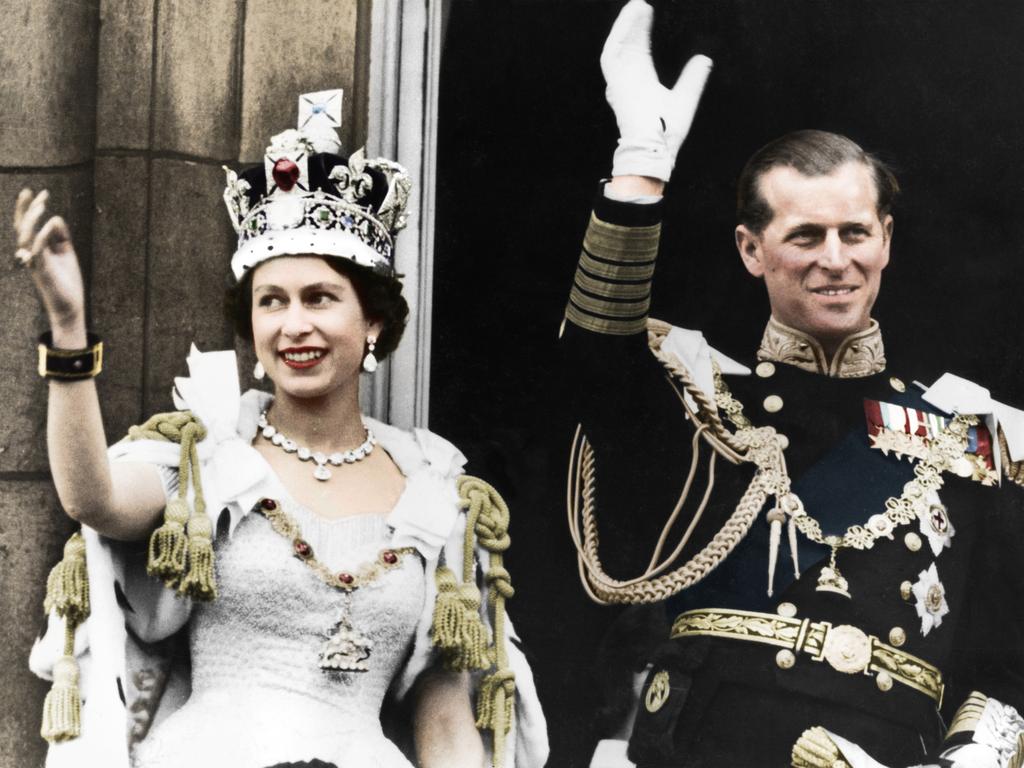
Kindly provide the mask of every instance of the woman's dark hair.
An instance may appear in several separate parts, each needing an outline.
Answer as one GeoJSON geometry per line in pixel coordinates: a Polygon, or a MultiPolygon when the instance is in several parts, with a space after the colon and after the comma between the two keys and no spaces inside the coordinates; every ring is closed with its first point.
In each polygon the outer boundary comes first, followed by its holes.
{"type": "Polygon", "coordinates": [[[737,223],[744,225],[758,236],[773,218],[774,213],[761,192],[760,178],[776,167],[792,167],[802,175],[810,177],[826,175],[848,162],[858,162],[867,166],[872,174],[876,192],[876,208],[880,220],[890,213],[895,199],[901,188],[891,168],[876,156],[866,151],[846,136],[819,130],[801,130],[784,135],[761,148],[749,159],[737,182],[737,223]]]}
{"type": "MultiPolygon", "coordinates": [[[[402,293],[401,275],[385,276],[340,257],[320,256],[333,270],[350,279],[366,318],[382,323],[382,329],[377,339],[374,354],[378,360],[383,360],[397,347],[403,333],[409,314],[409,307],[402,293]]],[[[234,323],[237,335],[249,343],[253,341],[252,320],[252,275],[255,269],[251,269],[228,290],[226,305],[228,313],[234,323]]]]}

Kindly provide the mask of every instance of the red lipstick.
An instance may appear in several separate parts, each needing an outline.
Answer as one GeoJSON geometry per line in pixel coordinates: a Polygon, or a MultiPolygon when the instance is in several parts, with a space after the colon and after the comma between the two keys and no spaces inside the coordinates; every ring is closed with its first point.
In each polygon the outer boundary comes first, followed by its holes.
{"type": "Polygon", "coordinates": [[[328,350],[318,347],[291,347],[280,351],[278,353],[285,365],[290,368],[298,370],[311,368],[319,364],[326,356],[328,350]],[[292,356],[306,356],[308,359],[288,359],[292,356]]]}

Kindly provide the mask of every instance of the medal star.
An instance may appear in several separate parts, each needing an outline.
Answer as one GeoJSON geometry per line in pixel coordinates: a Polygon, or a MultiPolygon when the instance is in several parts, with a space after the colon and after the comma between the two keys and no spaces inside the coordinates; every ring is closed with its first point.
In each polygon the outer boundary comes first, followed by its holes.
{"type": "Polygon", "coordinates": [[[870,435],[871,447],[881,450],[884,455],[888,456],[889,451],[891,448],[891,441],[888,436],[888,434],[885,430],[881,430],[877,433],[870,435]]]}
{"type": "Polygon", "coordinates": [[[955,530],[944,506],[939,500],[937,494],[930,494],[927,504],[922,505],[918,510],[919,529],[921,533],[928,541],[934,557],[938,557],[944,548],[951,546],[951,539],[955,534],[955,530]]]}
{"type": "Polygon", "coordinates": [[[939,579],[936,566],[934,561],[928,569],[920,572],[918,581],[912,587],[912,592],[916,599],[916,611],[921,620],[921,631],[923,636],[927,636],[933,627],[937,627],[942,623],[942,619],[950,610],[946,601],[944,587],[939,579]]]}

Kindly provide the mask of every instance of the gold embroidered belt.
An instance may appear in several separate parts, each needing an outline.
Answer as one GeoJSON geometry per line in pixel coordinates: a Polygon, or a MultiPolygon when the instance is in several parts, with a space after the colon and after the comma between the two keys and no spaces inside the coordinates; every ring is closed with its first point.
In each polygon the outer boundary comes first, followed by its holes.
{"type": "Polygon", "coordinates": [[[798,653],[808,653],[814,661],[824,661],[837,671],[847,674],[875,675],[878,686],[883,691],[889,690],[895,681],[925,694],[941,706],[944,687],[940,670],[923,660],[883,642],[878,638],[850,625],[834,626],[830,623],[764,613],[733,610],[700,609],[686,612],[678,616],[673,624],[671,635],[673,639],[695,636],[708,636],[766,644],[782,648],[776,658],[777,665],[785,669],[794,665],[798,653]]]}

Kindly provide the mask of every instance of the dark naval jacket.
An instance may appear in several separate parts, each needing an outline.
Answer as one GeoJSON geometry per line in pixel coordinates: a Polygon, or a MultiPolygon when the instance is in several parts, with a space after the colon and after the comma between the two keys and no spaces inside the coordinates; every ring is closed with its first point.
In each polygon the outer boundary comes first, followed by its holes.
{"type": "MultiPolygon", "coordinates": [[[[1010,478],[994,485],[995,472],[979,469],[969,478],[943,472],[939,508],[879,536],[870,549],[839,548],[836,563],[850,594],[818,590],[822,569],[830,565],[831,549],[798,532],[795,564],[784,527],[769,596],[770,527],[763,508],[747,534],[707,576],[664,601],[669,621],[725,631],[679,632],[654,652],[630,745],[630,757],[641,767],[790,766],[794,745],[816,725],[854,743],[890,768],[935,761],[945,749],[971,739],[970,712],[957,710],[976,691],[1024,713],[1024,493],[1010,478]],[[840,640],[851,642],[852,663],[844,665],[840,640]],[[814,645],[831,633],[830,656],[814,645]]],[[[625,580],[643,572],[690,469],[694,430],[663,367],[648,349],[647,310],[660,230],[661,204],[623,204],[598,196],[566,313],[563,340],[581,428],[594,449],[596,488],[594,503],[601,563],[610,576],[625,580]]],[[[882,403],[950,419],[924,400],[916,379],[930,384],[936,376],[900,368],[898,361],[887,361],[877,324],[847,339],[831,360],[813,339],[772,320],[756,354],[743,361],[752,374],[721,379],[753,427],[770,426],[783,436],[791,488],[828,537],[885,512],[888,499],[901,497],[919,459],[873,447],[865,404],[882,403]]],[[[687,561],[717,534],[754,476],[755,467],[717,457],[709,501],[677,563],[687,561]]],[[[690,521],[707,487],[711,451],[704,445],[692,488],[665,550],[670,551],[690,521]]],[[[1002,454],[1005,475],[1021,471],[1002,454]]]]}

